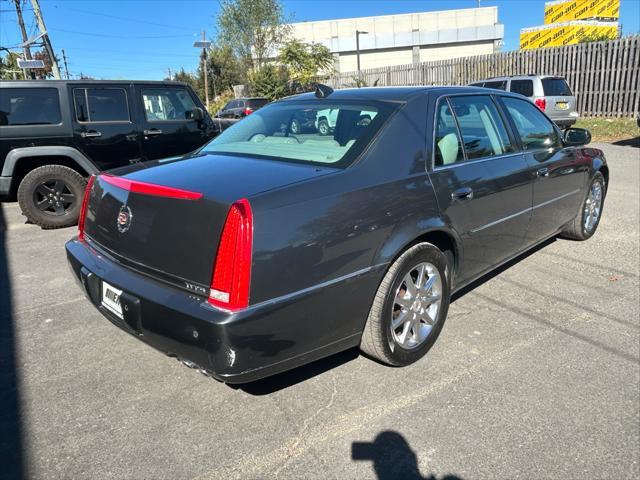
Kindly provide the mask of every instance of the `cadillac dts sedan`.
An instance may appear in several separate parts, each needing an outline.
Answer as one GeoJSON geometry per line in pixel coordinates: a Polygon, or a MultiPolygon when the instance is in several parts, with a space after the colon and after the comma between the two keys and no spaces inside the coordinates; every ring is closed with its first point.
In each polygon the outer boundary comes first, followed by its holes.
{"type": "Polygon", "coordinates": [[[288,98],[262,108],[189,156],[134,165],[90,178],[85,194],[77,237],[66,243],[68,260],[87,297],[108,320],[143,341],[226,383],[246,383],[353,347],[386,364],[403,367],[426,355],[443,328],[452,293],[554,235],[583,241],[593,235],[600,221],[609,175],[603,152],[587,146],[591,137],[586,130],[570,128],[563,133],[537,107],[518,94],[470,87],[367,88],[335,91],[320,85],[315,92],[288,98]],[[332,132],[291,130],[295,119],[314,116],[329,109],[337,112],[332,132]]]}

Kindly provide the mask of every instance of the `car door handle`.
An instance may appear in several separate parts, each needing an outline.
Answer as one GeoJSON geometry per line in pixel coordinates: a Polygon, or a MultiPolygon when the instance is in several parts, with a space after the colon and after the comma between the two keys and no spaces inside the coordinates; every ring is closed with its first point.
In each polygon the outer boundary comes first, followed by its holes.
{"type": "Polygon", "coordinates": [[[92,131],[81,132],[81,134],[80,134],[82,138],[92,138],[101,137],[102,135],[102,133],[101,132],[92,130],[92,131]]]}
{"type": "Polygon", "coordinates": [[[147,136],[160,135],[163,133],[162,130],[153,128],[155,129],[145,130],[143,132],[146,137],[147,136]]]}
{"type": "Polygon", "coordinates": [[[550,171],[549,168],[546,167],[538,169],[536,173],[538,177],[545,177],[549,176],[550,171]]]}
{"type": "Polygon", "coordinates": [[[455,191],[451,194],[451,197],[453,201],[464,201],[469,200],[473,198],[473,190],[468,187],[464,187],[466,188],[461,188],[455,191]]]}

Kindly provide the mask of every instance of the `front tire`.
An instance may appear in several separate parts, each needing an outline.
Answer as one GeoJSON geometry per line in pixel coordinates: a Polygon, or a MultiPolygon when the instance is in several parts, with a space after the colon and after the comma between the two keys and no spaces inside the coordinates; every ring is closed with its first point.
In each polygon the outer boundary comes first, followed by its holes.
{"type": "Polygon", "coordinates": [[[76,224],[78,219],[85,187],[87,182],[80,174],[71,168],[60,165],[46,165],[34,169],[25,176],[18,187],[17,195],[20,208],[29,221],[45,229],[51,229],[68,227],[76,224]]]}
{"type": "Polygon", "coordinates": [[[323,118],[319,121],[318,126],[318,130],[320,134],[321,135],[325,136],[330,134],[330,128],[327,120],[323,118]]]}
{"type": "Polygon", "coordinates": [[[436,341],[443,327],[448,310],[450,298],[450,289],[446,274],[447,258],[438,248],[428,243],[420,243],[408,249],[392,264],[382,281],[375,296],[362,336],[360,347],[364,353],[383,363],[394,366],[405,366],[415,362],[424,356],[436,341]]]}
{"type": "Polygon", "coordinates": [[[601,172],[596,172],[589,186],[586,197],[581,205],[580,210],[574,219],[566,226],[561,235],[566,238],[582,241],[589,239],[596,231],[601,218],[607,186],[604,177],[601,172]]]}

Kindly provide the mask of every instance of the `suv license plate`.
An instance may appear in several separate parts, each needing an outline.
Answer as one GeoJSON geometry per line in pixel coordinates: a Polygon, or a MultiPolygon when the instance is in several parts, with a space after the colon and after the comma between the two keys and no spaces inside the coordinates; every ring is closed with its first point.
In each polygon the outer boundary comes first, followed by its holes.
{"type": "Polygon", "coordinates": [[[559,110],[568,110],[569,106],[570,105],[566,102],[557,102],[556,105],[556,109],[559,110]]]}
{"type": "Polygon", "coordinates": [[[123,315],[122,308],[120,300],[120,296],[122,295],[122,290],[117,289],[106,282],[104,280],[102,283],[102,306],[121,319],[123,319],[123,315]]]}

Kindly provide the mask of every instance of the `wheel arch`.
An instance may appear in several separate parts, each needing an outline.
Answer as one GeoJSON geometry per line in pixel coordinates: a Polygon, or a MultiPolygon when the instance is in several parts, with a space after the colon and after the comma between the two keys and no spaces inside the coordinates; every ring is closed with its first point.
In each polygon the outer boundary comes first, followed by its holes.
{"type": "Polygon", "coordinates": [[[13,149],[7,155],[2,169],[1,176],[6,177],[12,177],[10,189],[14,191],[22,180],[28,173],[36,168],[46,165],[62,165],[73,169],[83,176],[87,177],[92,174],[100,172],[99,170],[89,159],[76,149],[71,147],[54,146],[50,147],[30,147],[13,149]]]}

